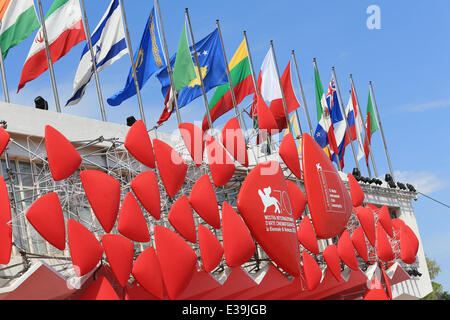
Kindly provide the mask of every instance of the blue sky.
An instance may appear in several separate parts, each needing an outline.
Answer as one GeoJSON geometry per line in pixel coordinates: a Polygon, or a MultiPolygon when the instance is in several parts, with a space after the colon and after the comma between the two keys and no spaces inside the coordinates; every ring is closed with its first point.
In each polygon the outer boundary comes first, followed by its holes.
{"type": "MultiPolygon", "coordinates": [[[[415,184],[418,190],[444,202],[450,203],[450,145],[446,122],[442,120],[450,108],[450,51],[448,15],[450,8],[449,0],[413,1],[402,0],[292,1],[280,0],[276,1],[236,0],[220,1],[194,0],[189,1],[159,0],[170,54],[175,52],[184,20],[184,10],[187,5],[197,42],[214,29],[216,19],[219,19],[229,60],[243,38],[242,31],[246,29],[254,65],[257,72],[269,47],[269,41],[273,40],[281,73],[289,60],[291,50],[295,49],[313,127],[316,123],[312,59],[316,56],[323,86],[327,87],[331,74],[331,67],[335,66],[343,101],[347,104],[350,85],[349,74],[353,74],[356,88],[363,112],[365,114],[369,80],[373,82],[375,93],[395,175],[399,181],[415,184]],[[381,29],[368,30],[366,22],[370,15],[365,12],[371,4],[380,7],[381,29]]],[[[436,281],[442,283],[445,290],[450,291],[450,210],[420,195],[414,206],[426,254],[440,264],[441,272],[436,281]]],[[[18,95],[16,91],[22,67],[35,34],[11,50],[5,62],[11,102],[31,106],[35,97],[41,94],[49,103],[50,109],[55,110],[48,71],[28,84],[18,95]]],[[[130,67],[129,57],[125,56],[99,74],[108,121],[124,124],[126,117],[132,115],[140,119],[136,96],[117,107],[109,107],[105,99],[123,87],[130,67]]],[[[71,94],[73,80],[84,43],[78,45],[54,65],[60,98],[63,106],[71,94]]],[[[153,2],[148,0],[124,0],[133,49],[138,45],[153,2]]],[[[164,106],[159,81],[152,77],[142,90],[142,95],[148,127],[155,125],[164,106]]],[[[62,107],[63,112],[92,118],[101,119],[95,87],[93,80],[80,104],[69,108],[62,107]]],[[[380,130],[373,135],[373,151],[379,175],[389,172],[380,130]]],[[[85,0],[90,27],[93,30],[109,4],[109,0],[85,0]]],[[[181,110],[182,122],[200,120],[204,113],[203,99],[199,98],[181,110]]],[[[355,166],[350,146],[346,153],[344,171],[349,172],[355,166]]],[[[171,133],[176,128],[176,116],[172,117],[160,130],[171,133]]],[[[303,131],[309,131],[303,108],[300,113],[303,131]]],[[[230,112],[215,123],[222,126],[234,113],[230,112]]],[[[52,0],[43,0],[44,12],[50,7],[52,0]]],[[[294,88],[300,98],[298,83],[294,76],[294,88]]],[[[368,175],[361,160],[362,173],[368,175]]]]}

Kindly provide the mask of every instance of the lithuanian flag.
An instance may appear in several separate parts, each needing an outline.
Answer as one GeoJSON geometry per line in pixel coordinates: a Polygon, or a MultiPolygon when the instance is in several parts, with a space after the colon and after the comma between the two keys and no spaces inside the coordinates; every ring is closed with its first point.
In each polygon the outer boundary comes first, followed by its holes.
{"type": "MultiPolygon", "coordinates": [[[[255,92],[252,76],[245,39],[244,38],[229,64],[230,74],[233,86],[237,104],[241,103],[244,98],[255,92]]],[[[217,87],[209,103],[209,108],[213,123],[218,118],[233,108],[231,92],[229,83],[227,83],[217,87]]],[[[206,115],[203,120],[202,128],[206,131],[209,127],[206,115]]]]}

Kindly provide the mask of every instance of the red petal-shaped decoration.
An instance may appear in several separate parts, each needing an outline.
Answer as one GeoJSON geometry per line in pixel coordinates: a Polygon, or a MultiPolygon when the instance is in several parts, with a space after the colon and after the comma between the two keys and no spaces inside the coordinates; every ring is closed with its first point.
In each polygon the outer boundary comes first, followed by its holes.
{"type": "Polygon", "coordinates": [[[226,151],[218,141],[211,136],[207,134],[205,134],[206,145],[208,160],[212,178],[215,186],[218,187],[225,185],[229,181],[233,175],[235,170],[235,166],[231,158],[226,151]]]}
{"type": "Polygon", "coordinates": [[[125,287],[129,278],[133,266],[134,250],[134,246],[132,242],[126,238],[120,235],[114,234],[107,234],[102,236],[102,242],[105,252],[107,258],[110,265],[112,271],[118,281],[120,286],[125,287]]]}
{"type": "Polygon", "coordinates": [[[311,222],[308,216],[305,215],[305,217],[303,217],[297,230],[297,236],[300,243],[308,250],[315,254],[319,254],[319,251],[317,239],[311,222]]]}
{"type": "Polygon", "coordinates": [[[46,124],[45,129],[45,144],[49,166],[52,176],[55,181],[59,181],[69,177],[78,169],[81,163],[82,159],[81,157],[73,145],[58,131],[54,128],[46,124]]]}
{"type": "Polygon", "coordinates": [[[0,157],[1,155],[8,144],[10,140],[10,136],[8,132],[2,127],[0,127],[0,157]]]}
{"type": "Polygon", "coordinates": [[[244,222],[230,205],[225,200],[222,205],[222,230],[223,244],[226,264],[231,267],[238,267],[249,260],[255,252],[256,248],[255,244],[247,227],[244,222]]]}
{"type": "Polygon", "coordinates": [[[371,246],[375,247],[375,222],[374,215],[371,209],[364,207],[358,207],[354,209],[356,213],[359,221],[363,229],[365,234],[371,245],[371,246]]]}
{"type": "Polygon", "coordinates": [[[156,251],[159,259],[164,282],[169,298],[173,300],[179,296],[188,285],[196,269],[197,257],[194,250],[178,235],[169,229],[158,225],[154,227],[156,251]]]}
{"type": "Polygon", "coordinates": [[[289,180],[286,180],[287,187],[293,214],[295,220],[299,220],[302,215],[306,206],[307,201],[305,196],[298,186],[293,182],[289,180]]]}
{"type": "Polygon", "coordinates": [[[124,145],[127,150],[140,162],[146,166],[150,168],[155,168],[155,162],[152,143],[145,125],[142,120],[138,120],[129,129],[125,139],[124,145]]]}
{"type": "Polygon", "coordinates": [[[208,228],[201,224],[198,224],[198,239],[201,256],[203,266],[206,272],[210,272],[214,270],[220,262],[223,256],[224,250],[220,242],[212,232],[208,228]]]}
{"type": "Polygon", "coordinates": [[[159,261],[154,248],[149,246],[148,248],[141,252],[135,261],[132,270],[132,275],[141,286],[149,293],[158,298],[162,299],[164,295],[164,287],[162,279],[162,275],[160,266],[159,261]]]}
{"type": "Polygon", "coordinates": [[[362,206],[365,196],[363,191],[359,183],[358,182],[350,172],[346,175],[348,176],[348,180],[351,198],[352,200],[353,207],[357,207],[362,206]]]}
{"type": "Polygon", "coordinates": [[[353,245],[361,258],[363,258],[363,260],[367,262],[368,260],[368,250],[363,230],[361,226],[359,226],[354,230],[352,235],[351,238],[353,245]]]}
{"type": "Polygon", "coordinates": [[[147,223],[140,207],[137,201],[131,192],[128,192],[123,200],[121,208],[119,212],[118,224],[117,228],[118,228],[119,233],[133,241],[140,242],[150,242],[150,236],[148,228],[147,223]]]}
{"type": "Polygon", "coordinates": [[[191,190],[189,197],[189,202],[194,209],[205,221],[216,229],[220,229],[220,215],[215,192],[212,184],[207,174],[204,174],[196,181],[191,190]]]}
{"type": "Polygon", "coordinates": [[[353,270],[357,271],[359,269],[357,260],[353,244],[352,243],[350,236],[347,230],[344,230],[339,239],[337,247],[338,249],[338,254],[341,260],[349,267],[353,270]]]}
{"type": "Polygon", "coordinates": [[[278,130],[278,126],[273,114],[267,105],[262,97],[258,96],[257,97],[256,107],[257,111],[257,118],[259,130],[265,130],[268,132],[272,132],[272,130],[278,130]]]}
{"type": "Polygon", "coordinates": [[[53,192],[42,196],[35,201],[29,208],[26,213],[26,218],[41,236],[51,244],[60,250],[65,250],[65,224],[63,212],[57,193],[53,192]]]}
{"type": "Polygon", "coordinates": [[[318,238],[323,239],[331,238],[340,234],[345,228],[353,209],[351,199],[347,189],[333,164],[323,150],[312,137],[305,132],[302,137],[303,173],[305,189],[313,225],[318,238]]]}
{"type": "Polygon", "coordinates": [[[342,280],[341,273],[341,268],[340,261],[338,253],[338,249],[336,245],[332,244],[333,245],[329,245],[324,249],[323,254],[324,259],[330,271],[337,281],[341,281],[342,280]]]}
{"type": "Polygon", "coordinates": [[[0,264],[6,265],[10,262],[12,245],[11,210],[8,192],[6,184],[3,177],[0,175],[0,264]]]}
{"type": "Polygon", "coordinates": [[[322,272],[320,268],[315,260],[307,251],[303,251],[302,253],[303,267],[305,275],[306,280],[306,284],[309,291],[313,291],[320,283],[321,278],[322,276],[322,272]]]}
{"type": "Polygon", "coordinates": [[[72,219],[68,219],[67,225],[68,243],[73,265],[77,276],[83,276],[92,270],[100,260],[103,254],[103,248],[97,239],[88,229],[78,222],[72,219]]]}
{"type": "Polygon", "coordinates": [[[392,225],[394,230],[398,233],[400,233],[401,227],[406,224],[405,223],[404,221],[398,218],[394,218],[393,220],[392,218],[392,225]]]}
{"type": "Polygon", "coordinates": [[[117,294],[105,276],[101,276],[92,283],[83,293],[78,300],[120,300],[117,294]]]}
{"type": "Polygon", "coordinates": [[[134,193],[139,201],[144,207],[155,219],[159,220],[161,213],[161,203],[157,177],[154,171],[146,171],[139,174],[131,181],[130,185],[134,193]]]}
{"type": "Polygon", "coordinates": [[[103,172],[95,170],[85,170],[80,172],[80,178],[88,200],[97,218],[104,230],[108,233],[112,230],[116,220],[120,205],[120,183],[113,177],[103,172]]]}
{"type": "Polygon", "coordinates": [[[415,262],[419,246],[419,242],[417,237],[411,228],[405,224],[400,228],[400,247],[401,257],[402,261],[408,264],[411,264],[415,262]]]}
{"type": "Polygon", "coordinates": [[[180,133],[185,145],[191,156],[196,166],[200,166],[203,160],[204,149],[205,145],[204,144],[203,133],[202,129],[195,125],[191,123],[180,123],[178,126],[180,133]]]}
{"type": "Polygon", "coordinates": [[[288,132],[283,138],[279,148],[279,155],[290,170],[298,179],[302,179],[302,174],[300,164],[299,156],[294,138],[292,134],[288,132]]]}
{"type": "Polygon", "coordinates": [[[169,197],[173,197],[179,191],[183,184],[186,176],[187,170],[187,165],[179,153],[177,152],[170,146],[164,142],[158,139],[154,139],[153,142],[156,160],[160,176],[166,191],[169,197]]]}
{"type": "Polygon", "coordinates": [[[248,167],[248,155],[247,151],[246,142],[242,130],[236,117],[233,117],[226,123],[222,130],[222,141],[224,146],[233,157],[234,159],[245,167],[248,167]]]}
{"type": "Polygon", "coordinates": [[[386,233],[379,222],[378,222],[376,227],[377,247],[377,254],[379,258],[380,259],[387,262],[393,260],[395,256],[392,250],[391,245],[388,238],[386,233]]]}
{"type": "Polygon", "coordinates": [[[277,161],[267,161],[259,164],[250,171],[243,183],[237,198],[237,207],[251,233],[267,254],[279,267],[293,276],[299,276],[300,272],[300,255],[295,222],[292,212],[286,181],[280,165],[277,161]]]}
{"type": "Polygon", "coordinates": [[[171,224],[184,238],[192,243],[197,243],[195,224],[192,210],[190,206],[189,201],[186,195],[181,195],[173,204],[170,210],[168,215],[168,219],[171,224]]]}
{"type": "Polygon", "coordinates": [[[377,212],[378,216],[378,220],[381,224],[386,232],[390,237],[393,237],[393,231],[392,220],[387,206],[385,205],[383,205],[377,212]]]}
{"type": "Polygon", "coordinates": [[[377,288],[373,289],[367,289],[364,295],[363,300],[389,300],[387,295],[384,289],[380,288],[377,288]]]}

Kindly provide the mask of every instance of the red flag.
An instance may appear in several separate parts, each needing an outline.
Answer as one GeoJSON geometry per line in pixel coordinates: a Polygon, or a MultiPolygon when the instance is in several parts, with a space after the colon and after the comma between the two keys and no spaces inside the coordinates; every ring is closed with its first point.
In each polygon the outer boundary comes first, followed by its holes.
{"type": "MultiPolygon", "coordinates": [[[[281,78],[281,82],[288,111],[290,113],[300,107],[300,104],[297,99],[292,85],[290,60],[284,71],[281,78]]],[[[270,109],[272,112],[280,130],[287,128],[286,117],[282,99],[274,99],[270,105],[270,109]]]]}
{"type": "Polygon", "coordinates": [[[172,86],[170,86],[168,91],[166,95],[164,103],[165,107],[157,123],[160,125],[164,122],[168,120],[171,115],[173,110],[175,107],[175,99],[176,99],[178,95],[174,95],[173,93],[172,86]]]}

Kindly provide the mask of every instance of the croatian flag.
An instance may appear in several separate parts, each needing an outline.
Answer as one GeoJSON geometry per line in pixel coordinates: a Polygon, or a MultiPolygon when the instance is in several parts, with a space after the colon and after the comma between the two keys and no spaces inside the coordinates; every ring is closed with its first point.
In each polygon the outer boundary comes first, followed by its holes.
{"type": "MultiPolygon", "coordinates": [[[[92,44],[97,71],[100,71],[110,65],[128,52],[122,21],[121,11],[120,7],[119,0],[112,0],[106,12],[94,31],[91,37],[92,44]]],[[[76,104],[80,101],[84,94],[87,86],[91,79],[94,73],[93,64],[89,47],[89,43],[87,43],[83,50],[79,65],[75,77],[73,87],[73,93],[66,104],[68,106],[76,104]]]]}
{"type": "MultiPolygon", "coordinates": [[[[332,77],[328,87],[328,91],[326,96],[326,100],[329,107],[331,119],[337,146],[341,169],[344,167],[344,158],[345,148],[351,140],[347,137],[346,130],[346,125],[345,120],[342,115],[335,84],[333,77],[332,77]]],[[[337,155],[335,151],[331,149],[332,160],[337,163],[337,155]]]]}
{"type": "Polygon", "coordinates": [[[362,137],[363,127],[363,122],[359,111],[359,107],[357,103],[356,96],[353,84],[351,86],[351,95],[345,111],[347,118],[349,129],[351,136],[352,141],[357,139],[358,143],[358,150],[357,161],[364,157],[364,145],[362,137]]]}

